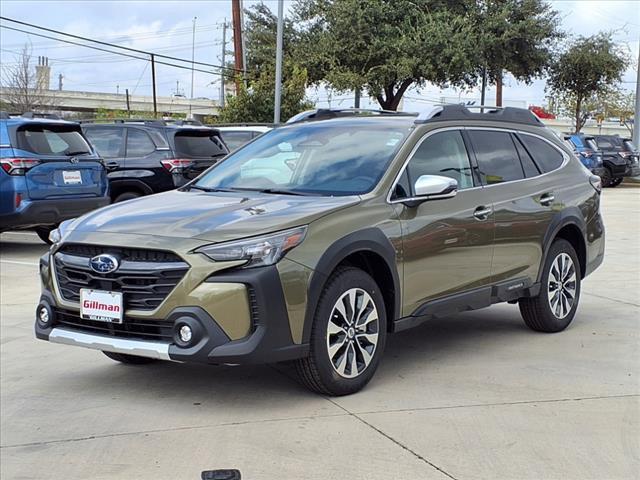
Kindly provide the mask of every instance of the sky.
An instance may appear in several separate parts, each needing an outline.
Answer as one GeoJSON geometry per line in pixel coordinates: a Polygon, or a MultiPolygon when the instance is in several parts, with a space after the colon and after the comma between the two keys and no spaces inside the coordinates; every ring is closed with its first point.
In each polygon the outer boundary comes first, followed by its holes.
{"type": "MultiPolygon", "coordinates": [[[[217,65],[221,63],[223,24],[231,19],[231,0],[176,1],[172,0],[137,1],[129,0],[73,0],[69,1],[51,0],[1,0],[0,15],[46,27],[142,50],[188,59],[192,56],[192,33],[194,17],[196,26],[194,58],[198,61],[217,65]]],[[[25,44],[29,44],[34,61],[39,56],[48,56],[51,69],[51,88],[58,88],[58,76],[62,74],[63,90],[121,93],[128,89],[130,93],[149,95],[151,91],[151,74],[148,62],[66,44],[2,28],[0,32],[0,68],[5,69],[12,64],[25,44]]],[[[630,90],[635,89],[638,52],[640,37],[640,0],[585,0],[579,1],[551,0],[553,7],[560,12],[563,29],[572,34],[588,36],[600,31],[615,30],[615,40],[627,47],[635,63],[624,75],[622,86],[630,90]]],[[[479,98],[478,91],[443,90],[431,84],[420,89],[412,88],[406,92],[403,109],[416,110],[425,105],[455,98],[466,99],[479,98]]],[[[524,106],[543,103],[545,82],[537,79],[532,85],[524,85],[507,76],[505,80],[504,97],[505,105],[524,106]]],[[[191,70],[158,65],[156,70],[158,94],[167,96],[177,93],[191,96],[191,70]]],[[[353,106],[353,93],[338,94],[322,88],[308,90],[308,97],[319,106],[353,106]]],[[[194,97],[219,98],[219,76],[207,73],[194,72],[194,97]]],[[[231,32],[227,30],[227,56],[232,56],[231,32]]],[[[376,101],[364,99],[361,106],[377,107],[376,101]]],[[[266,4],[274,11],[278,8],[276,0],[265,0],[266,4]]],[[[487,96],[488,104],[496,93],[490,88],[487,96]]],[[[257,2],[253,0],[243,0],[245,8],[257,2]]],[[[24,28],[7,22],[0,25],[24,28]]],[[[291,6],[291,1],[285,1],[286,10],[291,6]]]]}

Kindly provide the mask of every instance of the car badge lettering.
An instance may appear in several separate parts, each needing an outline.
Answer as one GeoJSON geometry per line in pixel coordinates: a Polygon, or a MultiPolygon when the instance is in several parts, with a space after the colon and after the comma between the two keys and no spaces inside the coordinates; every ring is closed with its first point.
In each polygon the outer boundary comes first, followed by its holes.
{"type": "Polygon", "coordinates": [[[89,263],[92,270],[98,273],[105,274],[111,273],[115,271],[119,268],[119,260],[115,256],[108,254],[101,254],[91,258],[89,263]]]}

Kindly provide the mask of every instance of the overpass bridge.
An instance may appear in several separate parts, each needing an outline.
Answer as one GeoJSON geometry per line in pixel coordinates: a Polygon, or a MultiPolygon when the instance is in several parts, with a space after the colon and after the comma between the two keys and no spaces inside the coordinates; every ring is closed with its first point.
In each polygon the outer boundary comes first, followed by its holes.
{"type": "MultiPolygon", "coordinates": [[[[46,99],[43,103],[54,106],[46,110],[82,112],[89,112],[94,113],[100,109],[117,110],[127,110],[127,101],[126,94],[119,94],[62,90],[45,90],[43,94],[46,99]]],[[[159,115],[171,113],[192,114],[195,119],[200,119],[204,116],[218,115],[219,107],[217,101],[204,98],[191,99],[178,96],[157,96],[157,110],[159,115]]],[[[129,95],[129,110],[134,111],[144,111],[153,112],[153,97],[140,95],[129,95]]],[[[0,99],[8,97],[12,89],[8,87],[0,87],[0,99]]]]}

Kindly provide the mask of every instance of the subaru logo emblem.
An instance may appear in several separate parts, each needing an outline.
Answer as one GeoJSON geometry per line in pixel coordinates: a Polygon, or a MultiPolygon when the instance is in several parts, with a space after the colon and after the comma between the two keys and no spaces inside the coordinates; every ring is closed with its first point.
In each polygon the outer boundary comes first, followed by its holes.
{"type": "Polygon", "coordinates": [[[117,270],[119,266],[119,260],[115,256],[108,254],[101,254],[91,258],[89,263],[92,270],[98,273],[105,274],[111,273],[117,270]]]}

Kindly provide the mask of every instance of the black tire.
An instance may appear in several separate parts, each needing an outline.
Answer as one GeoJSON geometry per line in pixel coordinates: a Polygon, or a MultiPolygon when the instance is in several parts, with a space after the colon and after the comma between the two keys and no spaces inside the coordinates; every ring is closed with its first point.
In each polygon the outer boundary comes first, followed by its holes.
{"type": "Polygon", "coordinates": [[[152,363],[158,360],[151,358],[118,353],[112,352],[102,351],[103,354],[109,358],[124,364],[139,365],[152,363]]]}
{"type": "Polygon", "coordinates": [[[623,177],[618,177],[612,179],[609,186],[612,188],[614,188],[618,186],[622,183],[623,179],[623,177]]]}
{"type": "Polygon", "coordinates": [[[603,170],[601,176],[600,174],[601,179],[601,183],[603,188],[607,188],[611,186],[611,184],[613,177],[611,172],[609,168],[605,167],[603,170]]]}
{"type": "MultiPolygon", "coordinates": [[[[526,325],[534,331],[550,333],[558,332],[566,329],[573,319],[577,309],[580,297],[581,277],[580,264],[576,253],[572,245],[564,239],[556,239],[551,246],[544,265],[540,292],[537,297],[525,298],[519,300],[520,311],[526,325]],[[571,259],[575,275],[575,282],[565,281],[571,277],[570,270],[561,282],[561,287],[556,289],[558,301],[556,312],[552,308],[549,299],[551,289],[554,283],[555,274],[551,272],[555,262],[563,253],[571,259]],[[564,302],[572,285],[574,286],[573,302],[569,305],[564,302]],[[565,315],[557,315],[558,310],[564,310],[565,315]],[[551,275],[552,281],[548,281],[551,275]]],[[[557,296],[552,295],[552,300],[557,296]]]]}
{"type": "Polygon", "coordinates": [[[49,240],[49,236],[50,232],[56,228],[55,224],[54,226],[38,227],[35,230],[35,232],[40,239],[44,242],[50,245],[53,243],[49,240]]]}
{"type": "Polygon", "coordinates": [[[137,192],[124,192],[115,197],[113,203],[117,203],[137,198],[142,196],[143,195],[137,192]]]}
{"type": "Polygon", "coordinates": [[[321,394],[335,396],[352,394],[362,389],[374,375],[383,353],[386,340],[387,323],[384,300],[378,286],[371,276],[359,269],[351,267],[339,268],[329,279],[320,297],[312,325],[309,356],[295,362],[298,374],[303,384],[311,390],[321,394]],[[357,317],[353,314],[349,315],[349,307],[344,303],[340,303],[347,314],[344,318],[336,310],[339,300],[348,302],[351,297],[347,296],[350,291],[354,292],[357,317]],[[333,345],[342,344],[335,351],[333,359],[338,359],[336,367],[329,353],[329,342],[338,337],[333,345]],[[334,330],[337,322],[348,328],[342,328],[340,333],[328,334],[330,319],[334,330]],[[338,373],[341,366],[345,374],[338,373]],[[370,360],[366,363],[365,352],[370,360]],[[368,340],[375,338],[377,343],[368,340]],[[347,320],[351,315],[352,323],[347,320]],[[377,311],[377,323],[374,319],[377,311]],[[358,319],[366,321],[361,324],[358,319]],[[343,375],[351,375],[349,379],[343,375]],[[340,344],[340,337],[344,338],[340,344]]]}

